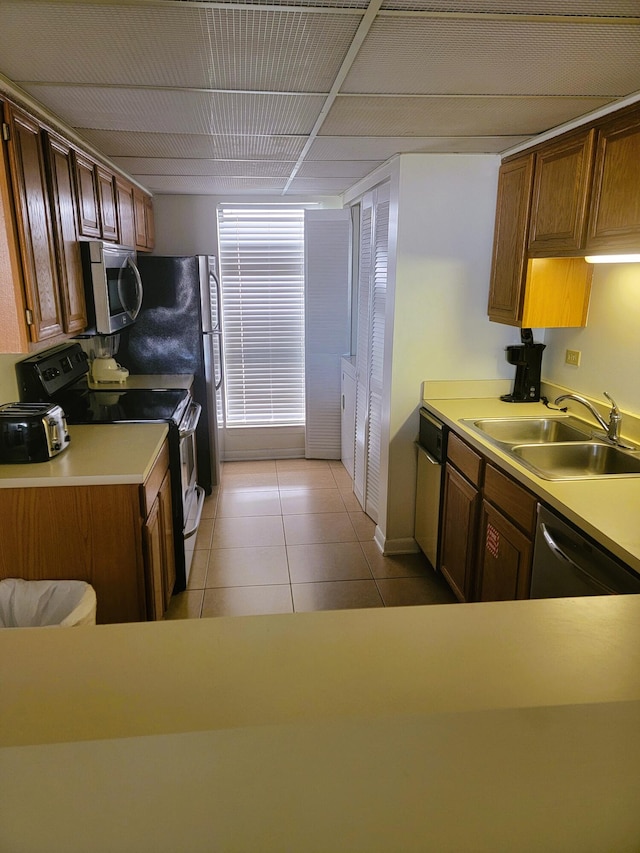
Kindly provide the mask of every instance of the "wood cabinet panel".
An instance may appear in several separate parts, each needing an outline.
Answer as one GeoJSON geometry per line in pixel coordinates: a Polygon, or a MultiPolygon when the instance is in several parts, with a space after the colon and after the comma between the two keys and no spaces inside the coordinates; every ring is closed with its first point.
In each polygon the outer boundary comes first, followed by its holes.
{"type": "Polygon", "coordinates": [[[593,166],[595,130],[591,129],[563,137],[557,142],[548,144],[536,152],[528,249],[529,257],[574,255],[584,249],[593,166]]]}
{"type": "Polygon", "coordinates": [[[170,475],[167,470],[158,494],[160,513],[162,540],[164,609],[163,613],[168,608],[176,582],[176,575],[174,541],[174,534],[170,475]]]}
{"type": "MultiPolygon", "coordinates": [[[[8,154],[6,143],[0,147],[0,352],[20,353],[28,350],[29,338],[25,312],[26,307],[21,260],[14,210],[8,154]]],[[[0,116],[4,116],[4,104],[0,100],[0,116]]]]}
{"type": "Polygon", "coordinates": [[[118,242],[119,238],[116,206],[115,183],[113,174],[105,168],[98,165],[96,168],[96,175],[98,192],[100,219],[101,228],[100,229],[102,238],[109,241],[118,242]]]}
{"type": "Polygon", "coordinates": [[[640,252],[640,110],[635,109],[600,125],[598,130],[594,176],[593,199],[586,245],[587,253],[640,252]]]}
{"type": "Polygon", "coordinates": [[[531,539],[521,532],[501,513],[485,500],[482,506],[482,513],[480,529],[480,549],[478,565],[478,587],[476,595],[478,601],[493,601],[523,599],[529,598],[533,544],[531,539]]]}
{"type": "Polygon", "coordinates": [[[487,463],[485,470],[485,476],[483,492],[484,498],[492,503],[498,508],[527,534],[532,537],[535,533],[537,497],[492,465],[487,463]]]}
{"type": "Polygon", "coordinates": [[[447,464],[445,470],[442,531],[441,535],[440,570],[447,580],[458,599],[462,601],[470,601],[473,595],[476,531],[480,501],[480,491],[470,483],[451,465],[447,464]]]}
{"type": "Polygon", "coordinates": [[[40,125],[27,114],[7,104],[4,109],[8,132],[9,159],[15,203],[15,208],[27,307],[31,311],[30,336],[32,341],[43,341],[57,336],[64,332],[64,326],[53,231],[50,212],[44,156],[40,125]]]}
{"type": "Polygon", "coordinates": [[[134,207],[133,186],[130,184],[116,177],[116,206],[118,221],[119,242],[123,245],[130,248],[135,248],[136,242],[135,234],[134,207]]]}
{"type": "Polygon", "coordinates": [[[147,194],[144,198],[145,221],[146,235],[146,246],[147,250],[152,251],[155,246],[155,223],[152,199],[147,194]]]}
{"type": "Polygon", "coordinates": [[[456,466],[466,477],[470,482],[477,486],[481,485],[482,475],[483,457],[462,440],[454,433],[450,433],[447,445],[447,460],[456,466]]]}
{"type": "Polygon", "coordinates": [[[134,188],[134,214],[135,236],[135,249],[146,250],[147,246],[146,209],[144,194],[136,188],[134,188]]]}
{"type": "Polygon", "coordinates": [[[175,583],[175,570],[170,477],[166,442],[153,469],[155,488],[149,512],[144,511],[145,495],[151,496],[152,489],[137,484],[0,489],[0,515],[3,523],[0,541],[0,578],[19,577],[30,580],[47,579],[73,579],[88,581],[96,590],[98,623],[161,619],[169,602],[175,583]]]}
{"type": "MultiPolygon", "coordinates": [[[[593,270],[581,257],[528,257],[527,240],[533,179],[533,154],[503,164],[500,171],[492,269],[488,311],[490,320],[520,327],[573,327],[586,325],[593,270]]],[[[574,201],[574,213],[546,214],[547,222],[543,229],[562,228],[562,224],[577,217],[581,202],[574,201]]],[[[577,222],[575,226],[579,231],[582,226],[577,222]]],[[[547,241],[551,241],[551,234],[546,234],[547,241]]]]}
{"type": "Polygon", "coordinates": [[[51,201],[56,247],[64,329],[65,333],[76,333],[85,329],[87,324],[82,265],[78,235],[72,149],[64,139],[47,133],[45,139],[48,157],[51,201]]]}
{"type": "Polygon", "coordinates": [[[98,190],[95,164],[91,159],[76,151],[74,157],[77,196],[78,202],[78,223],[80,236],[99,238],[101,235],[98,190]]]}
{"type": "Polygon", "coordinates": [[[129,485],[113,486],[0,489],[0,515],[3,520],[3,534],[0,540],[0,573],[2,577],[20,577],[28,579],[75,579],[88,581],[96,589],[98,622],[138,621],[146,618],[144,590],[141,525],[138,487],[129,485]]]}
{"type": "Polygon", "coordinates": [[[164,612],[163,563],[163,539],[160,510],[160,501],[156,500],[147,518],[144,529],[145,549],[145,568],[147,599],[147,610],[151,619],[161,619],[164,612]]]}
{"type": "Polygon", "coordinates": [[[501,166],[499,177],[488,314],[493,321],[517,325],[522,315],[526,269],[526,253],[533,173],[533,155],[529,154],[501,166]]]}

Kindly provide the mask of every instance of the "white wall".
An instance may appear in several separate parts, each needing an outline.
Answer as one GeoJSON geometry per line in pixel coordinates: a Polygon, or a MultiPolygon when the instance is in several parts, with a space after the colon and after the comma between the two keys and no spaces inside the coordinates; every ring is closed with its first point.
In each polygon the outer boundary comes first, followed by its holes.
{"type": "Polygon", "coordinates": [[[389,279],[389,304],[394,306],[391,360],[385,367],[391,378],[388,388],[389,468],[385,511],[378,522],[390,551],[411,543],[414,528],[416,455],[413,443],[417,436],[421,381],[428,379],[488,379],[513,378],[513,367],[505,363],[504,346],[520,342],[519,329],[489,322],[487,312],[499,157],[495,155],[428,155],[401,155],[397,185],[397,250],[395,276],[389,279]]]}
{"type": "Polygon", "coordinates": [[[339,197],[310,197],[302,199],[289,199],[282,196],[272,197],[263,196],[238,198],[217,196],[154,195],[155,247],[154,254],[169,255],[217,254],[217,231],[216,208],[219,203],[265,203],[281,204],[286,202],[317,203],[319,207],[334,208],[342,206],[339,197]]]}
{"type": "Polygon", "coordinates": [[[545,337],[546,349],[543,356],[543,378],[604,402],[602,391],[607,391],[612,395],[621,409],[640,414],[640,263],[613,265],[596,265],[594,271],[588,323],[585,328],[548,330],[545,337]],[[577,367],[565,364],[565,352],[567,348],[581,351],[581,365],[577,367]]]}

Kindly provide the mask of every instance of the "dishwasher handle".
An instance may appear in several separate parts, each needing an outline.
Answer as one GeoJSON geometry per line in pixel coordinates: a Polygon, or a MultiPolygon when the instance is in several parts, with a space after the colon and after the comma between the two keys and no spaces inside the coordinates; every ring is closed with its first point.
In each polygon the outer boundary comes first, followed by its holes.
{"type": "Polygon", "coordinates": [[[607,594],[615,594],[616,590],[608,586],[585,569],[568,556],[561,548],[554,539],[545,523],[540,521],[540,529],[547,545],[554,555],[557,558],[566,562],[575,570],[580,574],[586,577],[590,583],[601,589],[607,594]]]}

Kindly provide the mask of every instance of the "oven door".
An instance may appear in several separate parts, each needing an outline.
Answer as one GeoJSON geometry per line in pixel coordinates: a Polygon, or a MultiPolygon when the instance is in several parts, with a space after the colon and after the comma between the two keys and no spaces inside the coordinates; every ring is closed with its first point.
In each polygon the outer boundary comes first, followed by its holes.
{"type": "Polygon", "coordinates": [[[196,430],[201,414],[201,406],[192,400],[190,405],[179,426],[179,444],[181,487],[183,516],[183,536],[185,548],[185,559],[186,581],[188,582],[189,573],[195,545],[195,538],[200,522],[205,496],[204,489],[197,485],[197,471],[196,430]]]}

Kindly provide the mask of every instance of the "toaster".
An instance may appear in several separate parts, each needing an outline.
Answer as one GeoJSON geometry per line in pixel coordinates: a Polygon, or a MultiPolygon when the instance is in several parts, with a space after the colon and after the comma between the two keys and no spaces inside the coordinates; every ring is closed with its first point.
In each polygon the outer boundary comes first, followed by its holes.
{"type": "Polygon", "coordinates": [[[68,446],[70,439],[64,412],[59,405],[46,403],[26,403],[16,402],[0,405],[0,463],[24,463],[48,461],[61,452],[68,446]]]}

